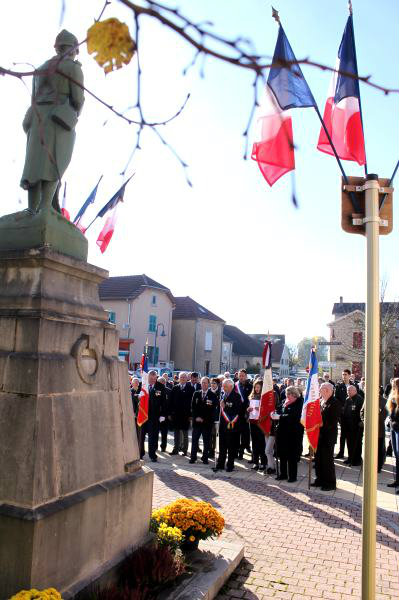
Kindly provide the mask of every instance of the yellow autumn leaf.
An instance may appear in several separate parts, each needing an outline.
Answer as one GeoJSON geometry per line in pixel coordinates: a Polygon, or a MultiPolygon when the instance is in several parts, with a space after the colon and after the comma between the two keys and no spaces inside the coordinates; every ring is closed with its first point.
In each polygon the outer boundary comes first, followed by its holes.
{"type": "Polygon", "coordinates": [[[115,18],[110,18],[103,21],[99,21],[93,24],[89,29],[87,33],[87,49],[89,54],[95,54],[94,58],[106,74],[115,69],[121,68],[124,64],[128,64],[135,53],[136,45],[129,32],[128,26],[115,18]]]}

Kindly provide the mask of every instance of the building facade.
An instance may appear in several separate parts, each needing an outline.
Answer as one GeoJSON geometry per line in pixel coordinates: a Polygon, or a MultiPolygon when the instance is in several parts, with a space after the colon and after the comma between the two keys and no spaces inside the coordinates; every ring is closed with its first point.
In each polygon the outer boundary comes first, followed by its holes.
{"type": "Polygon", "coordinates": [[[176,370],[197,371],[203,375],[218,374],[221,368],[221,362],[224,320],[219,317],[186,295],[186,297],[175,297],[175,308],[173,312],[171,347],[171,359],[174,363],[176,370]]]}
{"type": "Polygon", "coordinates": [[[229,369],[230,371],[234,372],[241,368],[245,368],[248,373],[258,373],[262,367],[262,362],[263,344],[233,325],[225,325],[224,332],[224,343],[230,343],[232,348],[231,353],[231,365],[229,369]]]}
{"type": "Polygon", "coordinates": [[[148,356],[150,365],[161,366],[169,366],[170,362],[171,333],[172,329],[172,314],[174,306],[174,299],[169,289],[145,275],[133,275],[135,276],[111,277],[100,285],[100,299],[104,307],[109,313],[109,320],[116,325],[120,336],[119,351],[120,357],[125,359],[129,364],[130,368],[136,369],[140,361],[145,347],[148,341],[148,356]]]}
{"type": "Polygon", "coordinates": [[[285,342],[285,334],[271,334],[250,334],[251,337],[255,339],[263,345],[266,340],[272,342],[272,365],[273,375],[277,376],[281,378],[288,377],[290,373],[289,354],[288,348],[285,342]]]}
{"type": "MultiPolygon", "coordinates": [[[[365,375],[365,304],[343,302],[342,296],[339,303],[335,303],[332,312],[335,320],[327,324],[330,330],[330,371],[332,379],[340,379],[343,368],[348,368],[355,374],[358,379],[365,375]]],[[[382,385],[386,385],[391,377],[398,373],[399,357],[399,304],[392,302],[380,302],[381,317],[380,322],[380,376],[382,385]]]]}

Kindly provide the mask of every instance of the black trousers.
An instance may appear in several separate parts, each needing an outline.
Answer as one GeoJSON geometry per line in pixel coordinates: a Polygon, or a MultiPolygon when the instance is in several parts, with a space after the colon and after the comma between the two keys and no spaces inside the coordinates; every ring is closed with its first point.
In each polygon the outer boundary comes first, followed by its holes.
{"type": "Polygon", "coordinates": [[[165,452],[167,444],[168,428],[168,421],[166,420],[162,422],[161,422],[159,427],[161,434],[161,450],[165,452]]]}
{"type": "Polygon", "coordinates": [[[378,438],[378,471],[381,471],[383,465],[384,465],[386,457],[385,437],[380,437],[382,438],[378,438]]]}
{"type": "Polygon", "coordinates": [[[360,427],[346,425],[345,429],[346,433],[346,438],[348,449],[348,459],[351,464],[357,465],[361,463],[362,447],[363,429],[360,427]]]}
{"type": "Polygon", "coordinates": [[[250,423],[250,429],[252,445],[252,454],[254,465],[259,464],[259,459],[261,465],[266,465],[265,444],[266,443],[265,436],[263,432],[256,423],[250,423]]]}
{"type": "Polygon", "coordinates": [[[297,455],[298,449],[298,443],[296,446],[283,448],[279,448],[278,453],[280,465],[280,476],[283,478],[288,478],[293,480],[297,480],[297,469],[298,459],[297,455]]]}
{"type": "Polygon", "coordinates": [[[339,454],[345,455],[345,444],[347,441],[347,428],[345,423],[342,417],[341,417],[339,421],[341,430],[340,437],[340,443],[339,454]]]}
{"type": "Polygon", "coordinates": [[[210,449],[210,443],[211,437],[212,425],[194,425],[192,431],[191,459],[196,460],[198,451],[199,444],[199,440],[202,434],[204,448],[203,449],[203,454],[202,459],[207,460],[209,455],[210,449]]]}
{"type": "Polygon", "coordinates": [[[240,441],[240,431],[228,430],[224,429],[219,431],[219,453],[217,463],[217,468],[224,469],[227,456],[227,468],[234,468],[234,462],[240,441]]]}
{"type": "Polygon", "coordinates": [[[156,458],[156,451],[158,447],[159,427],[159,422],[153,423],[147,420],[140,428],[140,441],[139,445],[140,449],[140,457],[143,458],[145,454],[145,449],[144,445],[146,436],[148,433],[148,453],[150,458],[152,459],[156,458]]]}
{"type": "Polygon", "coordinates": [[[239,451],[242,452],[246,449],[250,450],[250,426],[247,420],[242,419],[240,429],[240,436],[239,451]]]}
{"type": "Polygon", "coordinates": [[[334,460],[334,448],[335,444],[334,440],[319,440],[319,444],[315,456],[316,482],[323,487],[336,487],[336,478],[334,460]]]}

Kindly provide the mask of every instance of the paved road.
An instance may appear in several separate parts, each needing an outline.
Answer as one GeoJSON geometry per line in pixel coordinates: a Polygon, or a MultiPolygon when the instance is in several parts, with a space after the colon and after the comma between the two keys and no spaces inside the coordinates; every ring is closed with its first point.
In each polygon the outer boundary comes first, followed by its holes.
{"type": "MultiPolygon", "coordinates": [[[[245,559],[218,595],[218,600],[230,600],[234,598],[244,598],[251,600],[274,598],[297,600],[311,599],[352,600],[360,598],[361,556],[361,469],[344,467],[341,461],[337,461],[338,488],[333,494],[307,490],[307,460],[301,459],[298,484],[281,483],[270,477],[251,471],[246,461],[239,461],[236,472],[214,474],[210,467],[201,464],[189,465],[188,458],[158,453],[158,463],[147,463],[155,470],[154,507],[161,506],[178,497],[184,496],[209,501],[223,513],[227,524],[224,535],[226,539],[242,539],[245,544],[245,559]]],[[[399,526],[397,496],[385,486],[392,478],[392,459],[388,463],[379,477],[377,549],[377,600],[399,599],[399,526]]]]}

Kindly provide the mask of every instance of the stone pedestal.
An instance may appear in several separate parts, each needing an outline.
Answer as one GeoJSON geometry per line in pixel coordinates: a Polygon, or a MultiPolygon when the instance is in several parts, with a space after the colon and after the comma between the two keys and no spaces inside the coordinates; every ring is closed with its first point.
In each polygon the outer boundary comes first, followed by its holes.
{"type": "Polygon", "coordinates": [[[105,271],[45,248],[30,250],[0,251],[0,598],[7,598],[20,589],[55,587],[68,595],[118,562],[127,550],[143,542],[148,532],[152,495],[153,473],[140,465],[126,365],[118,360],[118,334],[99,303],[98,284],[108,275],[105,271]]]}

